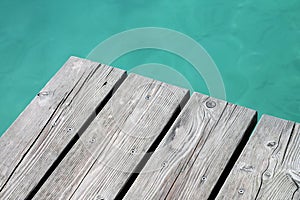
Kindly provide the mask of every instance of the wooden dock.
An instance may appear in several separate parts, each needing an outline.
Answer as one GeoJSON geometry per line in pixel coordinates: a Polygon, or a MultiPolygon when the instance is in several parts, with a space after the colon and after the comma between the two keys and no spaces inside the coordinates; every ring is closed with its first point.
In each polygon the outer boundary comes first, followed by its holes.
{"type": "Polygon", "coordinates": [[[0,199],[7,200],[33,199],[37,200],[52,199],[74,199],[98,200],[123,199],[129,200],[155,199],[201,199],[243,199],[248,200],[257,199],[300,200],[300,124],[266,115],[263,115],[258,124],[256,111],[198,93],[189,94],[188,90],[134,74],[127,75],[125,71],[87,60],[72,56],[57,73],[37,95],[0,139],[0,199]]]}

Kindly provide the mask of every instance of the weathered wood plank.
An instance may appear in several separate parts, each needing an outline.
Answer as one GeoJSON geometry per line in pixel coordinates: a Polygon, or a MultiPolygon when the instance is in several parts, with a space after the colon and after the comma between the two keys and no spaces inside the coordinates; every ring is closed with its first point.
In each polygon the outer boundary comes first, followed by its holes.
{"type": "Polygon", "coordinates": [[[61,69],[50,81],[34,99],[31,103],[15,122],[7,131],[0,140],[0,156],[1,186],[0,199],[25,199],[29,194],[39,183],[49,169],[57,160],[68,145],[77,138],[96,115],[96,111],[99,105],[106,102],[111,95],[112,91],[117,88],[126,77],[125,71],[75,57],[71,57],[61,69]]]}
{"type": "Polygon", "coordinates": [[[187,101],[189,94],[188,90],[180,88],[134,74],[130,74],[128,77],[87,129],[80,139],[74,146],[41,188],[34,197],[34,199],[102,199],[114,199],[144,156],[157,137],[161,134],[164,128],[176,113],[176,110],[187,101]]]}
{"type": "Polygon", "coordinates": [[[218,195],[217,199],[248,199],[246,200],[258,199],[299,200],[300,198],[300,124],[266,115],[263,115],[256,129],[234,167],[218,195]]]}
{"type": "Polygon", "coordinates": [[[149,199],[207,199],[211,193],[226,165],[243,137],[247,137],[251,131],[256,121],[256,112],[249,109],[231,104],[224,101],[212,98],[195,92],[172,126],[131,187],[127,193],[124,199],[132,200],[149,199]]]}

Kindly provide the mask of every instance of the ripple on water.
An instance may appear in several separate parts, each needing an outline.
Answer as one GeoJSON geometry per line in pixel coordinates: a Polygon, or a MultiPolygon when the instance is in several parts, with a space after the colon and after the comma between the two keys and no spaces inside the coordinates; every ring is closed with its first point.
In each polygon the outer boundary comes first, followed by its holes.
{"type": "Polygon", "coordinates": [[[295,117],[294,120],[300,122],[300,58],[295,58],[297,59],[292,60],[286,64],[285,64],[281,66],[280,70],[276,71],[271,69],[270,73],[272,76],[277,77],[276,82],[276,92],[279,93],[277,101],[274,101],[274,105],[279,109],[280,109],[286,113],[286,115],[291,115],[295,117]]]}
{"type": "Polygon", "coordinates": [[[239,57],[237,62],[237,66],[239,71],[244,74],[259,74],[263,72],[265,68],[264,67],[264,60],[265,58],[263,54],[258,52],[249,52],[251,53],[244,54],[239,57]]]}
{"type": "MultiPolygon", "coordinates": [[[[291,61],[286,64],[279,64],[273,67],[271,66],[265,69],[269,69],[263,73],[265,75],[264,82],[260,81],[260,85],[255,89],[260,99],[262,99],[265,101],[264,106],[264,112],[283,118],[289,119],[295,121],[300,122],[300,95],[299,91],[300,83],[300,59],[296,59],[291,61]]],[[[263,78],[259,76],[258,80],[263,80],[263,78]]]]}
{"type": "Polygon", "coordinates": [[[240,38],[232,34],[217,33],[219,34],[209,35],[202,40],[201,39],[201,44],[203,44],[216,63],[219,69],[229,70],[229,68],[235,68],[236,60],[237,60],[239,55],[244,48],[244,45],[240,38]]]}
{"type": "Polygon", "coordinates": [[[232,73],[228,75],[226,75],[226,80],[231,80],[227,82],[225,82],[228,101],[238,104],[239,104],[241,99],[248,93],[250,86],[248,77],[245,76],[241,74],[236,73],[232,73]]]}
{"type": "Polygon", "coordinates": [[[15,69],[19,66],[24,56],[24,53],[26,48],[22,41],[15,38],[11,37],[6,33],[1,31],[0,36],[0,46],[1,46],[0,50],[0,54],[2,59],[0,59],[0,75],[4,76],[2,75],[13,73],[15,69]]]}

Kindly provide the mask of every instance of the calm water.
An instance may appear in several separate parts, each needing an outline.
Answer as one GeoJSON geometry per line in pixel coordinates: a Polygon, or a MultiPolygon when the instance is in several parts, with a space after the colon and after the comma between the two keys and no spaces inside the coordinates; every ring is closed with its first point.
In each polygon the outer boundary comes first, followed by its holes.
{"type": "MultiPolygon", "coordinates": [[[[149,1],[133,0],[71,1],[32,1],[0,0],[0,88],[1,93],[0,104],[0,135],[4,132],[42,87],[57,71],[71,54],[85,58],[97,44],[114,34],[130,29],[140,27],[163,27],[179,31],[193,38],[203,46],[214,60],[220,71],[224,81],[228,101],[258,110],[260,114],[265,113],[300,122],[300,1],[296,0],[283,1],[277,0],[250,0],[242,1],[238,0],[230,1],[213,0],[209,1],[199,0],[176,1],[166,0],[155,0],[149,1]]],[[[167,52],[149,49],[132,52],[119,58],[113,65],[124,69],[150,62],[160,63],[169,66],[183,74],[192,74],[187,71],[192,68],[186,61],[179,57],[167,52]]],[[[205,83],[200,77],[189,76],[188,79],[195,91],[208,93],[205,83]]],[[[167,81],[180,85],[181,82],[165,77],[167,81]]],[[[154,77],[156,76],[154,72],[147,72],[154,77]]]]}

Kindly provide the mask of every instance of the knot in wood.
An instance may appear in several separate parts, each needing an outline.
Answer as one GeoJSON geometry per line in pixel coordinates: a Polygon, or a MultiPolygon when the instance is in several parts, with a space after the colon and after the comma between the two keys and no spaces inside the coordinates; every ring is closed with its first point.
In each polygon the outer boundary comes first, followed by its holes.
{"type": "Polygon", "coordinates": [[[271,177],[270,171],[269,173],[268,171],[263,174],[268,178],[271,177]]]}
{"type": "Polygon", "coordinates": [[[268,142],[267,145],[269,147],[274,147],[276,144],[276,142],[274,141],[270,142],[268,142]]]}
{"type": "Polygon", "coordinates": [[[48,91],[42,91],[38,93],[37,96],[41,97],[42,96],[47,96],[51,93],[48,91]]]}
{"type": "Polygon", "coordinates": [[[216,102],[211,100],[210,100],[206,102],[206,107],[209,108],[214,108],[216,106],[216,102]]]}
{"type": "Polygon", "coordinates": [[[168,163],[169,162],[165,161],[162,163],[162,166],[163,168],[167,167],[168,163]]]}

